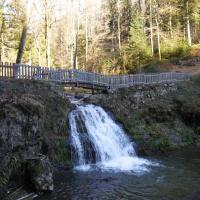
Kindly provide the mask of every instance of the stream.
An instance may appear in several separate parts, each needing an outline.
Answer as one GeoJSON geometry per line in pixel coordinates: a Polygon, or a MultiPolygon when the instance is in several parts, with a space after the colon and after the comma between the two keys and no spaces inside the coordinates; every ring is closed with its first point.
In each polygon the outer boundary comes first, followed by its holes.
{"type": "Polygon", "coordinates": [[[39,200],[52,200],[56,199],[63,200],[102,200],[100,199],[109,200],[162,200],[196,200],[200,199],[200,149],[192,149],[192,148],[169,154],[171,156],[163,156],[154,158],[153,160],[160,163],[159,167],[152,166],[149,172],[141,174],[134,174],[128,173],[97,170],[86,171],[68,170],[58,170],[55,174],[55,190],[53,193],[40,197],[39,200]]]}

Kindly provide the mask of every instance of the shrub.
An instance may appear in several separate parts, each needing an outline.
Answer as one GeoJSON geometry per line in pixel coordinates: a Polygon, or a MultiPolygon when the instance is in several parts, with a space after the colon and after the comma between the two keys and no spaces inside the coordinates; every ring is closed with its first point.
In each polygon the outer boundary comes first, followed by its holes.
{"type": "Polygon", "coordinates": [[[173,37],[175,38],[166,39],[161,43],[161,47],[162,57],[165,58],[169,59],[170,58],[182,57],[186,55],[189,49],[189,47],[187,43],[181,39],[177,37],[173,37]]]}

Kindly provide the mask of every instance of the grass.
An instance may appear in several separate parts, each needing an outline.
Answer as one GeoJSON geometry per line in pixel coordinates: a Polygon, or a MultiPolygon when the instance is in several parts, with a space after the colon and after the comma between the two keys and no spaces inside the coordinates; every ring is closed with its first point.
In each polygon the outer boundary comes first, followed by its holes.
{"type": "MultiPolygon", "coordinates": [[[[190,59],[194,57],[200,57],[200,44],[196,45],[194,45],[191,47],[182,46],[174,49],[172,49],[170,54],[165,55],[165,50],[162,54],[162,56],[163,56],[161,61],[155,58],[151,59],[153,60],[143,67],[144,72],[152,72],[150,73],[157,72],[174,71],[178,70],[179,71],[184,71],[185,68],[189,68],[187,69],[190,73],[191,72],[198,70],[198,66],[194,69],[193,70],[192,66],[181,66],[180,64],[180,60],[183,59],[190,59]]],[[[166,51],[169,52],[171,51],[166,51]]]]}

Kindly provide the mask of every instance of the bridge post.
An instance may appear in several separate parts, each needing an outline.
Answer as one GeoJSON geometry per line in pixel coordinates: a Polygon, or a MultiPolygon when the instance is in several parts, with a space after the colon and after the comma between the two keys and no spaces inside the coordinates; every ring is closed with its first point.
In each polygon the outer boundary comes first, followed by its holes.
{"type": "Polygon", "coordinates": [[[15,64],[17,63],[13,64],[13,78],[15,79],[19,79],[20,77],[20,64],[15,64]]]}

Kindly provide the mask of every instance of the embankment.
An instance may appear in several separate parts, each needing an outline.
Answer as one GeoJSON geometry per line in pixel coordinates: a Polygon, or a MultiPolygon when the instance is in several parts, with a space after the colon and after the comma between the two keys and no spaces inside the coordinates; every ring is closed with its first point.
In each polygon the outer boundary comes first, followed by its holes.
{"type": "Polygon", "coordinates": [[[62,88],[52,84],[35,81],[15,80],[1,80],[0,83],[0,160],[0,199],[3,199],[9,191],[9,188],[16,188],[20,185],[25,185],[32,189],[39,191],[53,191],[53,170],[52,165],[49,160],[54,161],[63,162],[67,160],[66,152],[64,147],[67,136],[68,127],[67,126],[67,115],[71,108],[71,104],[63,94],[62,88]]]}
{"type": "Polygon", "coordinates": [[[86,99],[86,102],[102,106],[113,114],[119,122],[123,125],[127,132],[136,142],[138,146],[139,153],[148,155],[158,153],[168,152],[170,150],[192,145],[200,145],[200,76],[195,76],[191,81],[156,85],[150,86],[147,85],[127,88],[125,89],[120,89],[108,94],[104,94],[94,95],[86,99]]]}

